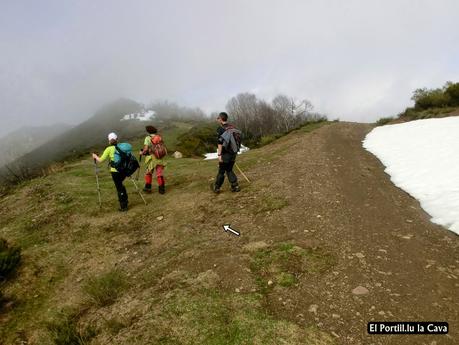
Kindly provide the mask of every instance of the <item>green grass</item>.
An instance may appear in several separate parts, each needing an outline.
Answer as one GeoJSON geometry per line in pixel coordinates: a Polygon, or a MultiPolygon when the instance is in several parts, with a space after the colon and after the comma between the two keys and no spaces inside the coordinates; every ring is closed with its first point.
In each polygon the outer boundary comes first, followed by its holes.
{"type": "Polygon", "coordinates": [[[266,136],[262,136],[260,142],[260,146],[264,146],[273,142],[282,136],[283,135],[270,135],[266,136]]]}
{"type": "MultiPolygon", "coordinates": [[[[172,270],[188,265],[187,253],[191,253],[191,258],[199,258],[204,255],[211,241],[209,219],[215,214],[223,214],[236,195],[225,191],[217,196],[210,193],[209,186],[217,171],[217,162],[198,159],[168,159],[168,165],[165,172],[167,191],[163,197],[155,193],[145,196],[150,206],[145,207],[130,181],[125,182],[128,191],[131,208],[127,214],[117,213],[117,197],[109,171],[104,166],[100,166],[99,177],[103,208],[98,205],[94,167],[90,158],[85,156],[78,161],[73,161],[51,175],[25,182],[14,188],[14,194],[9,194],[0,200],[0,235],[21,247],[23,255],[20,272],[13,280],[1,288],[5,296],[15,298],[15,304],[0,324],[0,338],[6,343],[19,343],[23,336],[36,339],[47,329],[41,321],[53,318],[55,324],[54,333],[70,339],[74,336],[73,325],[84,337],[86,320],[102,313],[110,313],[106,320],[98,320],[97,329],[104,336],[122,337],[118,343],[134,343],[146,336],[145,343],[178,344],[253,344],[252,339],[257,339],[258,343],[275,344],[274,339],[285,337],[287,343],[301,344],[296,340],[312,333],[286,321],[273,318],[259,301],[262,294],[233,294],[220,290],[213,293],[190,289],[186,281],[172,282],[165,286],[162,278],[172,270]],[[121,294],[136,295],[149,309],[141,312],[141,328],[150,318],[152,323],[146,331],[136,334],[130,327],[133,316],[117,319],[116,308],[127,308],[121,294]],[[85,306],[81,319],[62,319],[62,325],[52,315],[69,304],[85,306]],[[284,326],[292,329],[295,336],[283,334],[280,329],[284,326]],[[155,221],[158,215],[164,215],[164,221],[155,221]],[[129,272],[132,282],[121,272],[129,272]],[[203,328],[203,334],[195,334],[198,328],[203,328]],[[109,271],[113,267],[119,267],[119,271],[109,271]]],[[[260,268],[253,273],[253,279],[265,283],[270,279],[285,289],[293,288],[302,281],[288,259],[296,251],[290,243],[260,254],[260,268]],[[270,266],[276,270],[265,274],[265,268],[270,266]]],[[[258,212],[275,211],[288,205],[285,198],[272,195],[262,195],[242,210],[251,218],[258,212]]],[[[238,161],[243,170],[249,170],[252,163],[261,164],[271,159],[271,154],[257,149],[240,156],[238,161]]],[[[260,183],[245,184],[241,179],[243,188],[240,196],[252,196],[259,192],[260,183]]],[[[311,266],[321,271],[322,253],[316,259],[311,251],[311,266]]],[[[275,145],[280,149],[285,138],[281,138],[275,145]]],[[[229,215],[236,215],[241,211],[234,209],[229,215]]],[[[44,345],[52,341],[45,337],[44,345]]],[[[143,185],[141,173],[139,185],[143,185]]]]}
{"type": "Polygon", "coordinates": [[[19,335],[32,329],[39,329],[43,327],[42,320],[46,319],[53,305],[52,300],[55,290],[68,274],[68,269],[63,258],[59,255],[55,253],[52,247],[46,248],[35,247],[28,250],[27,259],[23,264],[24,267],[15,279],[20,282],[10,282],[17,287],[13,290],[10,290],[9,296],[14,300],[14,307],[7,313],[8,321],[1,324],[0,331],[0,339],[4,339],[6,343],[15,343],[19,342],[19,335]],[[25,283],[21,277],[26,274],[25,283]]]}
{"type": "Polygon", "coordinates": [[[270,212],[282,209],[288,205],[288,201],[284,198],[278,196],[264,195],[262,199],[258,202],[259,204],[255,212],[257,213],[270,212]]]}
{"type": "Polygon", "coordinates": [[[455,107],[443,107],[439,108],[433,108],[422,110],[417,110],[413,108],[408,108],[402,113],[398,116],[403,119],[413,120],[433,118],[439,118],[449,116],[450,113],[456,112],[459,108],[455,107]]]}
{"type": "Polygon", "coordinates": [[[333,344],[333,339],[315,329],[305,328],[284,320],[279,320],[267,313],[262,306],[262,296],[255,294],[245,294],[227,293],[214,290],[206,290],[196,294],[190,294],[177,290],[173,298],[169,299],[163,308],[157,314],[151,326],[154,331],[155,339],[149,339],[150,343],[185,345],[199,344],[206,345],[243,345],[262,344],[266,345],[283,344],[299,345],[304,344],[317,344],[310,339],[321,339],[322,344],[333,344]]]}
{"type": "Polygon", "coordinates": [[[280,286],[288,288],[294,286],[298,281],[298,277],[305,274],[318,274],[323,273],[331,268],[335,263],[336,259],[328,252],[320,248],[302,248],[291,243],[278,243],[275,247],[261,249],[252,254],[250,267],[255,276],[255,280],[260,290],[264,294],[269,293],[268,281],[271,280],[280,286]]]}
{"type": "Polygon", "coordinates": [[[54,318],[56,319],[45,324],[49,334],[50,338],[53,344],[58,345],[84,345],[89,344],[90,340],[96,336],[97,332],[92,326],[82,327],[78,325],[79,317],[78,313],[71,311],[62,311],[54,318]]]}
{"type": "Polygon", "coordinates": [[[317,122],[312,122],[305,125],[298,129],[297,131],[304,133],[309,133],[315,130],[320,128],[325,125],[331,124],[333,122],[327,121],[319,121],[317,122]]]}
{"type": "Polygon", "coordinates": [[[281,273],[277,275],[275,279],[278,284],[283,287],[290,287],[294,285],[297,281],[296,277],[292,274],[291,273],[281,272],[281,273]]]}
{"type": "Polygon", "coordinates": [[[168,153],[171,154],[177,150],[177,142],[179,137],[189,131],[193,126],[193,125],[189,123],[179,122],[174,122],[164,128],[160,133],[168,150],[168,153]]]}
{"type": "Polygon", "coordinates": [[[114,303],[121,294],[127,288],[127,282],[124,274],[117,270],[113,270],[98,276],[94,276],[89,278],[83,288],[89,303],[93,304],[99,307],[103,307],[114,303]]]}

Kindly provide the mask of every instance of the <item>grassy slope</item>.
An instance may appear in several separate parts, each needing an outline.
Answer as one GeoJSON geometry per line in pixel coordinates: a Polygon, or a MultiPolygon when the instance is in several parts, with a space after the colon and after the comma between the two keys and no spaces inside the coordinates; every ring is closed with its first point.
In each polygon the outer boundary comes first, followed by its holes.
{"type": "MultiPolygon", "coordinates": [[[[218,196],[210,195],[209,184],[216,172],[215,161],[182,159],[170,160],[167,169],[168,193],[162,197],[156,193],[146,196],[149,206],[145,207],[130,181],[126,181],[131,209],[126,215],[116,212],[117,200],[108,171],[101,169],[100,176],[103,206],[98,208],[93,165],[90,160],[74,162],[53,175],[27,182],[0,202],[0,235],[22,246],[24,255],[23,263],[16,278],[1,289],[12,301],[0,314],[0,338],[8,345],[24,339],[30,344],[52,344],[52,330],[57,334],[93,331],[91,344],[292,344],[333,344],[332,338],[313,327],[305,327],[295,322],[295,316],[286,318],[272,310],[264,301],[272,289],[294,289],[295,278],[291,273],[291,266],[305,274],[319,274],[333,264],[329,254],[297,247],[289,243],[271,243],[253,247],[241,237],[240,241],[220,231],[223,218],[255,220],[285,206],[286,202],[281,191],[268,191],[262,180],[254,181],[249,185],[242,180],[243,192],[237,195],[226,192],[218,196]],[[306,259],[312,268],[302,268],[300,263],[306,259]],[[94,303],[96,296],[102,297],[107,303],[94,303]],[[117,291],[113,286],[113,276],[117,279],[117,291]],[[70,314],[73,322],[64,322],[70,314]]],[[[254,150],[240,157],[239,165],[250,174],[250,168],[256,164],[269,164],[289,149],[282,137],[272,146],[254,150]]],[[[322,124],[316,124],[292,133],[308,132],[322,124]]]]}
{"type": "Polygon", "coordinates": [[[398,116],[397,118],[389,117],[379,119],[376,123],[378,125],[394,124],[402,122],[424,119],[435,118],[440,118],[452,116],[459,116],[459,108],[451,107],[446,107],[444,108],[435,108],[418,111],[412,109],[398,116]]]}

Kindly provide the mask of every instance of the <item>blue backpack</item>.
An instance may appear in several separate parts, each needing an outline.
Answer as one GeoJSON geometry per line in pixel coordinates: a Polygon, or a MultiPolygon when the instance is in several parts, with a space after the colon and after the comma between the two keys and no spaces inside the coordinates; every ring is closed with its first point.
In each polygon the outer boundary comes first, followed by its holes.
{"type": "Polygon", "coordinates": [[[111,165],[113,167],[119,172],[129,177],[137,170],[140,166],[136,158],[132,153],[132,145],[128,143],[121,143],[115,146],[115,152],[114,159],[111,165]]]}

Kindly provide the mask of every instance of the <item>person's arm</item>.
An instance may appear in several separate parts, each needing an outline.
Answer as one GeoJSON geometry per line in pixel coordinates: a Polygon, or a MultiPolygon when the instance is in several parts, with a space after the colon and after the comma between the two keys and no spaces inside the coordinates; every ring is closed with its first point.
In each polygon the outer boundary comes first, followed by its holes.
{"type": "Polygon", "coordinates": [[[217,153],[219,162],[222,162],[222,144],[219,143],[217,147],[217,153]]]}
{"type": "Polygon", "coordinates": [[[224,129],[221,127],[220,126],[217,130],[217,149],[218,161],[221,162],[222,162],[222,157],[223,145],[223,140],[221,136],[224,132],[224,129]]]}
{"type": "Polygon", "coordinates": [[[100,158],[95,152],[94,154],[93,152],[92,157],[95,161],[100,163],[100,158]]]}
{"type": "Polygon", "coordinates": [[[140,154],[143,155],[147,155],[149,151],[149,147],[148,145],[144,145],[143,149],[140,151],[140,154]]]}
{"type": "Polygon", "coordinates": [[[149,151],[149,145],[151,141],[150,137],[146,137],[144,141],[144,144],[143,149],[140,150],[139,154],[142,155],[148,155],[149,151]]]}
{"type": "Polygon", "coordinates": [[[100,163],[106,160],[109,156],[109,147],[107,147],[104,151],[102,155],[102,156],[99,157],[97,154],[93,153],[92,155],[93,159],[94,159],[99,163],[100,163]]]}

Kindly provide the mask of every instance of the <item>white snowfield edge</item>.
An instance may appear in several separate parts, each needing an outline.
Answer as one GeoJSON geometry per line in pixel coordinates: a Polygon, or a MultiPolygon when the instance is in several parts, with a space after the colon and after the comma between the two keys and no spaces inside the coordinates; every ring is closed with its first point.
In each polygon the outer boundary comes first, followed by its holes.
{"type": "Polygon", "coordinates": [[[120,121],[136,120],[139,121],[149,121],[155,118],[156,114],[155,111],[151,110],[147,110],[149,111],[143,111],[139,113],[127,114],[122,117],[120,121]]]}
{"type": "Polygon", "coordinates": [[[372,130],[363,141],[363,147],[377,157],[386,167],[385,172],[389,174],[393,183],[421,202],[421,206],[431,217],[432,222],[443,226],[459,235],[459,116],[443,118],[420,120],[399,124],[382,126],[372,130]]]}
{"type": "MultiPolygon", "coordinates": [[[[217,159],[218,157],[217,151],[213,153],[208,153],[203,156],[205,156],[204,160],[208,160],[217,159]]],[[[243,153],[249,150],[249,148],[244,146],[245,145],[241,145],[241,147],[238,153],[239,154],[243,153]]]]}

